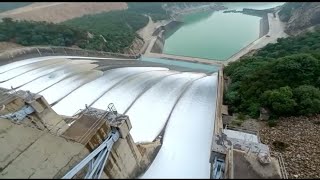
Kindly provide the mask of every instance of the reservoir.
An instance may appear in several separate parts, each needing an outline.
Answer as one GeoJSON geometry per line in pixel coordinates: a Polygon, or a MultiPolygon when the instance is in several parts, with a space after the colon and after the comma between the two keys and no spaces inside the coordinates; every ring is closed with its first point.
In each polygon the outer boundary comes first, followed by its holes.
{"type": "MultiPolygon", "coordinates": [[[[166,32],[166,39],[163,51],[163,53],[184,56],[196,57],[210,59],[221,60],[225,60],[255,40],[259,38],[260,28],[260,17],[242,14],[240,13],[223,13],[223,11],[210,12],[201,12],[184,15],[180,18],[184,22],[182,26],[171,31],[166,32]]],[[[242,10],[243,8],[264,9],[275,7],[283,4],[282,2],[260,3],[255,2],[253,3],[223,3],[224,6],[228,7],[228,10],[242,10]]]]}

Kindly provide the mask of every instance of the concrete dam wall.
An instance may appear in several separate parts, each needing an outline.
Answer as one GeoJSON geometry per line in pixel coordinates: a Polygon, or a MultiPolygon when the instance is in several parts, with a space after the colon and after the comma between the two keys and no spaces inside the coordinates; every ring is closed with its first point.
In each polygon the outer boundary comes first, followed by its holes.
{"type": "Polygon", "coordinates": [[[163,51],[164,46],[165,42],[165,37],[167,32],[173,30],[173,29],[177,29],[183,22],[179,21],[170,21],[170,22],[163,26],[158,27],[154,32],[152,35],[155,36],[157,36],[157,38],[151,50],[152,53],[162,53],[163,51]]]}
{"type": "Polygon", "coordinates": [[[87,106],[99,109],[107,109],[110,103],[114,103],[118,112],[129,116],[132,126],[131,133],[134,143],[146,143],[154,141],[159,135],[163,136],[163,144],[153,163],[140,178],[164,178],[168,177],[179,178],[210,178],[210,150],[215,121],[215,116],[217,89],[217,73],[207,74],[196,72],[182,72],[163,67],[116,67],[103,71],[97,69],[97,59],[66,56],[52,57],[41,57],[21,60],[0,66],[0,87],[8,89],[12,88],[30,91],[44,96],[55,112],[65,116],[72,116],[87,106]]]}

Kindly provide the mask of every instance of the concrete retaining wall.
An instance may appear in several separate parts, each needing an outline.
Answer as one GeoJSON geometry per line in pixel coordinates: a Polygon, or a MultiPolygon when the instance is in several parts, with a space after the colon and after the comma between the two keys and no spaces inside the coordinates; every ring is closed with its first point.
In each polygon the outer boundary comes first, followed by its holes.
{"type": "Polygon", "coordinates": [[[218,79],[217,96],[216,106],[215,123],[214,134],[217,135],[221,133],[222,133],[223,126],[222,117],[222,112],[221,110],[223,102],[223,98],[224,84],[223,71],[223,67],[221,67],[218,73],[218,79]]]}
{"type": "Polygon", "coordinates": [[[152,47],[151,52],[154,53],[160,53],[160,55],[163,51],[164,46],[165,42],[165,40],[163,36],[163,34],[164,30],[163,29],[157,37],[152,47]]]}
{"type": "Polygon", "coordinates": [[[179,26],[183,23],[180,21],[170,21],[170,22],[163,26],[158,27],[153,33],[152,36],[157,36],[157,38],[153,45],[152,44],[152,48],[150,52],[155,53],[162,53],[165,43],[165,38],[166,32],[167,32],[175,28],[177,28],[177,26],[179,26]]]}
{"type": "Polygon", "coordinates": [[[260,21],[260,29],[259,38],[265,35],[269,32],[269,26],[268,17],[266,14],[265,17],[264,15],[260,21]]]}

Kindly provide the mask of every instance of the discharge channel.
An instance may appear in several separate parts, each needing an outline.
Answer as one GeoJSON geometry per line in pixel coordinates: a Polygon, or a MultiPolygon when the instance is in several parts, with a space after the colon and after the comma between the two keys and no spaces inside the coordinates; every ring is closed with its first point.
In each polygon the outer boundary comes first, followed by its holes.
{"type": "Polygon", "coordinates": [[[179,96],[188,82],[193,80],[204,76],[206,74],[198,73],[182,73],[166,77],[143,94],[133,105],[126,114],[130,117],[132,128],[130,132],[134,141],[137,143],[147,142],[151,142],[159,135],[163,128],[173,107],[179,96]]]}
{"type": "Polygon", "coordinates": [[[146,67],[129,67],[127,68],[119,68],[106,71],[103,76],[82,86],[71,93],[66,97],[53,106],[53,109],[59,114],[67,116],[71,116],[75,114],[79,109],[84,109],[86,105],[90,106],[91,104],[110,89],[114,85],[123,79],[132,75],[146,71],[157,70],[166,70],[166,68],[146,67]],[[70,102],[72,102],[72,106],[70,106],[70,102]]]}
{"type": "MultiPolygon", "coordinates": [[[[147,171],[143,174],[141,178],[210,178],[210,162],[209,164],[212,137],[214,127],[216,102],[217,80],[217,75],[212,75],[196,80],[192,85],[185,93],[179,101],[173,111],[167,125],[163,139],[163,144],[155,159],[147,171]]],[[[148,124],[145,128],[149,128],[148,124]]]]}
{"type": "Polygon", "coordinates": [[[133,77],[127,79],[127,81],[124,81],[106,93],[93,104],[92,107],[100,109],[107,109],[107,108],[110,103],[114,103],[115,106],[117,111],[122,114],[131,106],[141,93],[142,94],[147,89],[159,82],[159,80],[163,78],[178,72],[168,71],[150,71],[152,72],[147,72],[139,74],[133,77]]]}

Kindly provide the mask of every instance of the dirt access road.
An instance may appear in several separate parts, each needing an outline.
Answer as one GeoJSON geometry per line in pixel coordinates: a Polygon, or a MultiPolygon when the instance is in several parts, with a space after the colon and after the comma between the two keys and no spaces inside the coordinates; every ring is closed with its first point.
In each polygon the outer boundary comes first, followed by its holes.
{"type": "Polygon", "coordinates": [[[127,4],[123,2],[56,2],[52,3],[46,2],[33,3],[27,6],[0,13],[0,18],[6,17],[10,17],[17,20],[23,20],[44,21],[56,23],[61,22],[78,17],[89,14],[94,14],[102,12],[107,12],[113,10],[123,10],[128,8],[127,4]]]}

